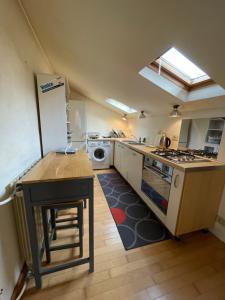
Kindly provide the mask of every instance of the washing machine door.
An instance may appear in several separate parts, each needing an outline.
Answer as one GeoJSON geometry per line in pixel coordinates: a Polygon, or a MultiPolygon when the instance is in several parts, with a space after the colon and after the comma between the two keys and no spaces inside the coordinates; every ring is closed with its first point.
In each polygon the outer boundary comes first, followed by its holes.
{"type": "Polygon", "coordinates": [[[94,149],[93,154],[93,159],[96,161],[100,162],[105,160],[106,152],[105,154],[105,149],[101,147],[96,147],[98,148],[94,149]]]}

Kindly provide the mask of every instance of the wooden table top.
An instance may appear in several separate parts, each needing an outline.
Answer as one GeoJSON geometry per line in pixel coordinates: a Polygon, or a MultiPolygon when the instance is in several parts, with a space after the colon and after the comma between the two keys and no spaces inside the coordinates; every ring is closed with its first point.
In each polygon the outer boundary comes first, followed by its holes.
{"type": "Polygon", "coordinates": [[[87,153],[84,151],[79,151],[75,154],[68,154],[68,155],[51,152],[49,153],[34,166],[25,176],[21,178],[20,183],[25,184],[42,182],[57,181],[67,180],[74,179],[78,179],[93,178],[94,174],[92,169],[92,165],[87,153]]]}

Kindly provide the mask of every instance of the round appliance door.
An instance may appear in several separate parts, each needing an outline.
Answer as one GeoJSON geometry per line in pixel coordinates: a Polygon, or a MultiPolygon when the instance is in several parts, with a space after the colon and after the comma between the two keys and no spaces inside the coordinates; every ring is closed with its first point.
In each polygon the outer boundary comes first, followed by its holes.
{"type": "Polygon", "coordinates": [[[105,149],[100,147],[96,148],[93,152],[93,156],[94,160],[98,161],[99,162],[106,160],[105,159],[105,149]]]}

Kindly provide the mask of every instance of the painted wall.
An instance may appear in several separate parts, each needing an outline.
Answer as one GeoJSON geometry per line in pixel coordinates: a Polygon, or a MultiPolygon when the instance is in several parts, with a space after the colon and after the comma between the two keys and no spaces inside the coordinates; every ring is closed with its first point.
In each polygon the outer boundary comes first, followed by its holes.
{"type": "Polygon", "coordinates": [[[86,131],[89,132],[98,132],[102,135],[107,136],[113,128],[115,129],[119,129],[124,131],[127,132],[128,124],[127,122],[122,120],[121,118],[122,116],[116,112],[112,111],[96,102],[91,100],[84,96],[72,90],[70,98],[74,100],[81,100],[85,101],[85,105],[86,127],[86,131]]]}
{"type": "Polygon", "coordinates": [[[151,116],[144,119],[129,119],[129,131],[137,138],[141,138],[145,137],[148,144],[156,145],[158,142],[157,134],[158,135],[160,131],[165,131],[167,135],[171,140],[171,147],[173,148],[177,148],[178,143],[178,139],[180,131],[181,123],[181,119],[171,118],[170,118],[166,116],[159,116],[151,117],[151,116]]]}
{"type": "MultiPolygon", "coordinates": [[[[50,72],[52,71],[37,44],[27,24],[17,1],[11,0],[2,0],[0,12],[0,55],[1,59],[0,78],[0,135],[1,139],[0,156],[0,197],[4,194],[5,188],[10,182],[33,162],[40,158],[40,152],[38,128],[37,121],[35,88],[34,77],[34,72],[50,72]]],[[[0,206],[0,288],[3,288],[3,294],[0,299],[9,300],[20,273],[22,262],[20,258],[12,205],[11,203],[5,206],[0,206]]]]}
{"type": "MultiPolygon", "coordinates": [[[[173,119],[168,117],[162,116],[157,117],[149,117],[145,119],[133,119],[129,120],[129,131],[133,133],[137,137],[146,137],[149,144],[154,144],[155,137],[160,130],[164,130],[171,139],[173,139],[171,146],[172,147],[176,148],[178,142],[178,138],[180,133],[181,119],[173,119]]],[[[216,221],[214,227],[210,229],[216,236],[225,242],[225,188],[221,199],[221,203],[219,208],[218,215],[221,220],[220,222],[216,221]]],[[[183,118],[187,119],[196,118],[202,118],[225,117],[225,108],[218,110],[204,110],[192,112],[183,112],[183,118]]],[[[218,160],[225,163],[225,130],[224,130],[219,150],[218,160]]]]}

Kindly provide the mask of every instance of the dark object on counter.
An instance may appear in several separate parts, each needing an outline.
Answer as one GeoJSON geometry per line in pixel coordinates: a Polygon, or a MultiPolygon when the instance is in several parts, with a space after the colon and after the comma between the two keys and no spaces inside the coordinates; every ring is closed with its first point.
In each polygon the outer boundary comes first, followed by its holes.
{"type": "Polygon", "coordinates": [[[166,136],[166,134],[163,134],[160,140],[160,148],[165,149],[170,147],[171,143],[171,139],[166,136]]]}
{"type": "Polygon", "coordinates": [[[76,153],[76,149],[73,147],[64,147],[59,149],[55,152],[57,153],[62,154],[75,154],[76,153]]]}

